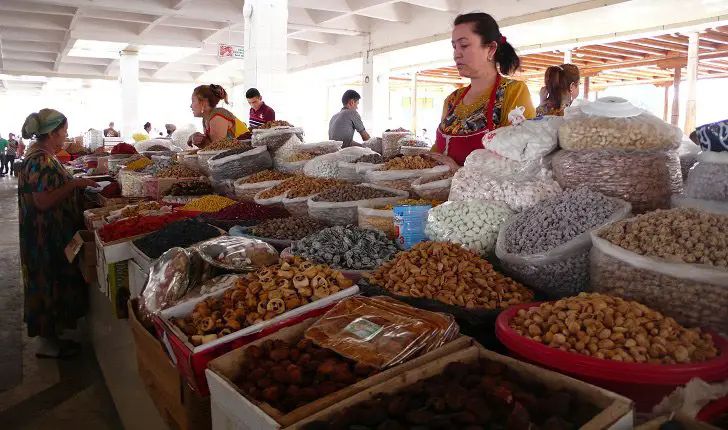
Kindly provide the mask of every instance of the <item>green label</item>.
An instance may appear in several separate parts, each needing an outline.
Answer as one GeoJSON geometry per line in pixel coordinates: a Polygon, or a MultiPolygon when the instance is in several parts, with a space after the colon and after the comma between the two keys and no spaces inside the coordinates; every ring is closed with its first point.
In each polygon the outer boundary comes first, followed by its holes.
{"type": "Polygon", "coordinates": [[[383,327],[373,323],[363,318],[358,318],[346,326],[344,330],[354,335],[364,341],[368,341],[372,339],[382,331],[383,327]]]}

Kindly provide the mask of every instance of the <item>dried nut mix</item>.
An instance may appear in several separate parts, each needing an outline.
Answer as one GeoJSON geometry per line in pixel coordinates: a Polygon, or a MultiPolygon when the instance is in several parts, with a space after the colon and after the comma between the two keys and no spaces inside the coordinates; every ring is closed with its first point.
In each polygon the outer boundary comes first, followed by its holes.
{"type": "Polygon", "coordinates": [[[388,205],[382,208],[386,210],[393,210],[394,206],[401,205],[425,205],[430,204],[434,208],[445,202],[439,200],[419,199],[406,199],[398,201],[396,205],[388,205]]]}
{"type": "Polygon", "coordinates": [[[708,213],[692,209],[680,208],[668,210],[659,210],[641,215],[632,219],[619,221],[598,231],[600,237],[626,250],[642,255],[662,258],[671,262],[697,263],[724,268],[728,267],[728,215],[708,213]]]}
{"type": "Polygon", "coordinates": [[[224,138],[216,141],[206,146],[202,149],[203,151],[220,150],[226,150],[238,148],[244,146],[243,142],[237,139],[229,138],[224,138]]]}
{"type": "Polygon", "coordinates": [[[380,170],[417,170],[430,169],[440,165],[438,162],[428,157],[420,155],[415,155],[413,156],[406,156],[394,158],[386,162],[380,170]]]}
{"type": "Polygon", "coordinates": [[[261,192],[258,196],[261,199],[268,199],[286,194],[290,189],[310,179],[300,175],[296,175],[284,180],[279,184],[272,187],[261,192]]]}
{"type": "Polygon", "coordinates": [[[444,173],[440,175],[428,178],[427,179],[422,181],[420,185],[439,181],[452,178],[454,176],[455,172],[451,170],[449,171],[444,173]]]}
{"type": "Polygon", "coordinates": [[[279,127],[293,127],[293,125],[286,121],[281,120],[277,120],[275,121],[271,121],[267,122],[259,127],[257,128],[262,129],[267,129],[279,127]]]}
{"type": "Polygon", "coordinates": [[[360,157],[352,162],[355,163],[365,163],[380,164],[384,162],[384,158],[379,154],[369,154],[360,157]]]}
{"type": "Polygon", "coordinates": [[[251,234],[257,237],[284,240],[299,240],[311,234],[316,233],[328,227],[318,220],[308,217],[291,217],[293,218],[270,219],[256,226],[251,229],[251,234]]]}
{"type": "Polygon", "coordinates": [[[533,300],[533,292],[509,278],[495,271],[490,263],[458,245],[444,242],[423,242],[416,245],[409,250],[398,253],[394,259],[384,264],[371,275],[365,275],[370,282],[386,289],[396,295],[439,300],[446,304],[469,308],[502,309],[533,300]]]}
{"type": "Polygon", "coordinates": [[[183,164],[176,164],[153,175],[158,178],[192,178],[197,177],[204,176],[202,173],[183,164]]]}
{"type": "Polygon", "coordinates": [[[330,189],[348,184],[348,182],[343,180],[335,179],[307,178],[311,180],[305,182],[290,189],[287,195],[289,199],[309,196],[330,189]]]}
{"type": "Polygon", "coordinates": [[[375,369],[344,358],[334,352],[315,345],[309,340],[302,339],[296,342],[291,343],[280,340],[267,340],[258,345],[251,345],[245,348],[245,357],[239,368],[240,376],[235,382],[244,394],[256,401],[267,404],[284,413],[289,412],[365,379],[378,372],[375,369]]]}
{"type": "Polygon", "coordinates": [[[342,202],[366,200],[377,198],[396,197],[397,195],[388,191],[365,186],[348,185],[338,187],[329,189],[320,193],[312,198],[313,201],[320,202],[342,202]]]}
{"type": "Polygon", "coordinates": [[[213,340],[252,325],[272,319],[284,313],[312,302],[335,294],[352,286],[354,282],[344,277],[342,273],[324,265],[317,265],[299,258],[293,258],[272,266],[265,267],[240,278],[235,286],[225,291],[224,295],[218,298],[208,298],[197,304],[191,315],[181,319],[170,319],[170,321],[188,336],[191,343],[196,346],[213,340]]]}
{"type": "Polygon", "coordinates": [[[173,184],[167,194],[173,196],[199,196],[213,194],[213,189],[210,183],[206,181],[196,181],[180,182],[173,184]]]}
{"type": "Polygon", "coordinates": [[[250,184],[262,182],[284,180],[292,177],[292,174],[284,173],[279,171],[271,170],[265,170],[251,175],[241,182],[243,184],[250,184]]]}
{"type": "Polygon", "coordinates": [[[561,350],[599,358],[617,361],[658,364],[677,364],[698,363],[714,358],[719,354],[710,334],[703,333],[698,329],[685,329],[674,320],[637,302],[598,293],[581,293],[577,296],[553,302],[543,303],[538,307],[519,311],[510,326],[521,335],[561,350]]]}
{"type": "Polygon", "coordinates": [[[125,207],[121,212],[119,219],[126,218],[139,215],[144,213],[149,212],[157,211],[163,208],[164,205],[156,202],[142,202],[138,204],[125,207]]]}

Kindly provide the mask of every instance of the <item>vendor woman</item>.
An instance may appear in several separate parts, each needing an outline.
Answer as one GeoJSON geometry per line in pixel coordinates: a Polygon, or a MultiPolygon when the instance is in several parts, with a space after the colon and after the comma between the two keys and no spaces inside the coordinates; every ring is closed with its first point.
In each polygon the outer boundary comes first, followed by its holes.
{"type": "Polygon", "coordinates": [[[210,85],[202,85],[195,88],[191,97],[191,109],[195,117],[202,118],[204,133],[195,133],[189,137],[188,145],[203,148],[211,143],[227,138],[234,139],[248,132],[247,126],[228,110],[223,108],[217,107],[221,100],[228,104],[228,95],[224,88],[218,85],[212,84],[210,85]]]}
{"type": "Polygon", "coordinates": [[[482,140],[485,133],[510,124],[508,115],[515,107],[523,107],[525,118],[535,118],[535,111],[525,82],[509,79],[501,75],[513,74],[520,66],[520,60],[514,49],[500,32],[499,27],[494,18],[485,13],[470,13],[457,16],[452,34],[452,43],[456,65],[460,76],[469,78],[471,82],[469,86],[456,90],[445,100],[441,122],[436,133],[436,142],[432,150],[442,155],[434,157],[456,169],[463,164],[466,158],[472,151],[483,148],[482,140]]]}
{"type": "Polygon", "coordinates": [[[67,261],[64,250],[77,231],[84,229],[78,191],[90,186],[96,187],[97,183],[88,179],[75,179],[54,155],[62,149],[67,135],[68,125],[66,117],[53,109],[43,109],[28,116],[23,126],[22,135],[24,139],[36,138],[36,143],[30,147],[21,166],[18,182],[20,254],[24,288],[24,315],[29,337],[40,337],[40,344],[36,356],[40,358],[65,358],[78,354],[80,346],[75,342],[61,339],[64,329],[75,329],[77,320],[85,315],[87,307],[87,293],[86,284],[77,266],[67,261]]]}

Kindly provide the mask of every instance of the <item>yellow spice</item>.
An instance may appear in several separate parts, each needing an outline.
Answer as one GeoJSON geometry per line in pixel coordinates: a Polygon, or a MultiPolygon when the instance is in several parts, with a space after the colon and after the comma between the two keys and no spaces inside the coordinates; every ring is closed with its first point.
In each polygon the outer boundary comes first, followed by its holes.
{"type": "Polygon", "coordinates": [[[217,212],[238,202],[237,201],[225,197],[214,195],[207,195],[192,201],[180,208],[181,210],[207,212],[217,212]]]}

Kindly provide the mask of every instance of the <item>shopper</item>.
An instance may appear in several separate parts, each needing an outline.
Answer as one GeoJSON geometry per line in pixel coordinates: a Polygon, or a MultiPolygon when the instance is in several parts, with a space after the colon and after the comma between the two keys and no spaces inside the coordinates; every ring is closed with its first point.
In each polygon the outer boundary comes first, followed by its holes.
{"type": "Polygon", "coordinates": [[[265,103],[257,88],[252,88],[245,92],[245,98],[247,98],[250,106],[250,128],[253,129],[259,127],[267,122],[276,121],[276,111],[265,103]]]}
{"type": "Polygon", "coordinates": [[[61,339],[64,329],[74,329],[78,318],[84,316],[87,308],[87,288],[77,266],[68,262],[63,250],[71,240],[77,230],[84,229],[78,191],[90,186],[98,186],[94,181],[87,179],[75,179],[53,155],[62,149],[68,128],[67,118],[59,112],[51,109],[44,109],[28,116],[22,130],[22,136],[27,139],[35,138],[36,142],[30,148],[21,166],[18,183],[21,267],[23,275],[25,300],[25,318],[29,337],[41,336],[41,344],[36,354],[38,358],[65,358],[78,354],[80,347],[78,343],[61,339]]]}
{"type": "Polygon", "coordinates": [[[114,129],[115,124],[114,122],[110,122],[108,128],[103,131],[104,138],[105,137],[115,137],[113,138],[119,137],[119,133],[114,129]]]}
{"type": "Polygon", "coordinates": [[[172,135],[176,130],[176,126],[173,124],[165,124],[165,128],[167,133],[167,137],[171,139],[172,135]]]}
{"type": "Polygon", "coordinates": [[[354,131],[359,133],[364,142],[369,140],[370,136],[365,128],[360,115],[357,110],[361,97],[355,90],[347,90],[342,97],[343,108],[331,118],[329,125],[329,139],[343,142],[342,149],[353,145],[360,146],[353,142],[354,131]]]}
{"type": "Polygon", "coordinates": [[[572,64],[564,64],[560,66],[552,66],[548,67],[545,73],[545,84],[541,91],[542,100],[536,111],[537,116],[551,115],[558,116],[563,116],[565,108],[569,107],[579,94],[580,76],[579,70],[577,66],[572,64]]]}
{"type": "Polygon", "coordinates": [[[455,169],[463,165],[465,159],[473,150],[482,149],[482,138],[485,133],[500,127],[510,125],[508,114],[515,108],[521,106],[525,108],[524,117],[533,119],[535,112],[526,83],[501,76],[512,74],[520,67],[520,60],[515,50],[501,33],[495,19],[486,13],[471,13],[458,16],[455,20],[452,35],[453,56],[460,76],[471,79],[471,84],[452,93],[445,101],[441,122],[436,132],[436,142],[433,148],[433,157],[455,169]]]}
{"type": "Polygon", "coordinates": [[[13,172],[13,166],[16,158],[16,154],[19,145],[16,136],[10,132],[5,157],[3,164],[3,170],[7,175],[12,176],[13,172]]]}
{"type": "Polygon", "coordinates": [[[195,88],[191,97],[191,107],[194,117],[202,118],[204,133],[195,133],[191,135],[188,141],[188,145],[194,145],[203,148],[211,143],[221,139],[228,138],[234,139],[243,134],[249,132],[247,126],[228,110],[223,108],[217,107],[221,100],[228,104],[228,95],[224,88],[218,85],[213,84],[209,85],[202,85],[195,88]]]}
{"type": "Polygon", "coordinates": [[[0,177],[2,177],[6,176],[5,167],[6,148],[7,148],[9,142],[0,135],[0,177]]]}
{"type": "Polygon", "coordinates": [[[152,126],[150,122],[146,122],[144,125],[144,129],[148,136],[149,135],[151,138],[152,126]]]}

